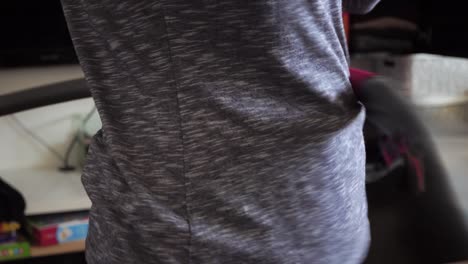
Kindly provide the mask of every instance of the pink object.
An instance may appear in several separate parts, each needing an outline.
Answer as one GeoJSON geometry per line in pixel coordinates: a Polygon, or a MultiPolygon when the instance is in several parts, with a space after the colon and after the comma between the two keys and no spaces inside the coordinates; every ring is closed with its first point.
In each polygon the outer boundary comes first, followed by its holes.
{"type": "Polygon", "coordinates": [[[350,80],[354,91],[357,92],[358,92],[363,83],[364,82],[377,74],[370,72],[358,69],[352,68],[350,68],[350,80]]]}
{"type": "Polygon", "coordinates": [[[43,246],[48,246],[58,244],[58,241],[56,236],[57,230],[57,226],[52,226],[41,229],[34,229],[33,234],[34,237],[38,245],[43,246]]]}

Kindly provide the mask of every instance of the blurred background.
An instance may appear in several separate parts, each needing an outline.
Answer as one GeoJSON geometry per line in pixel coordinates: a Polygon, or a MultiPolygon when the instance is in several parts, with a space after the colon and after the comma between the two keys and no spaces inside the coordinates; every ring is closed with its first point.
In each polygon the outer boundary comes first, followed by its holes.
{"type": "MultiPolygon", "coordinates": [[[[467,226],[468,215],[468,21],[462,0],[382,0],[375,10],[365,15],[342,14],[348,40],[351,67],[373,72],[378,74],[368,97],[378,96],[388,98],[389,105],[384,111],[377,105],[369,105],[365,133],[367,147],[367,189],[372,236],[372,243],[366,263],[450,263],[468,261],[467,226]],[[385,122],[389,116],[402,122],[385,122]]],[[[0,9],[0,221],[0,262],[19,263],[85,263],[83,252],[88,223],[87,212],[91,205],[80,183],[80,172],[91,137],[102,126],[89,94],[71,42],[59,0],[43,1],[2,1],[0,9]]]]}

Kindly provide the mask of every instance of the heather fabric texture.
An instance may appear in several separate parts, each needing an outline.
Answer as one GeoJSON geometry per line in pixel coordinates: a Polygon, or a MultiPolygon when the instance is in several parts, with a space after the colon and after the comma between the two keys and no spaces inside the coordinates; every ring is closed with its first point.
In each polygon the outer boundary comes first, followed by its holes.
{"type": "MultiPolygon", "coordinates": [[[[366,253],[369,241],[366,198],[364,189],[365,157],[362,133],[364,113],[350,86],[346,44],[341,16],[343,9],[342,0],[251,0],[247,1],[231,0],[63,0],[65,13],[77,53],[103,123],[102,130],[94,137],[84,171],[82,181],[93,203],[90,215],[90,225],[86,254],[89,263],[360,263],[366,253]]],[[[365,1],[356,1],[361,10],[365,1]]],[[[365,7],[373,6],[375,1],[368,1],[365,7]]]]}

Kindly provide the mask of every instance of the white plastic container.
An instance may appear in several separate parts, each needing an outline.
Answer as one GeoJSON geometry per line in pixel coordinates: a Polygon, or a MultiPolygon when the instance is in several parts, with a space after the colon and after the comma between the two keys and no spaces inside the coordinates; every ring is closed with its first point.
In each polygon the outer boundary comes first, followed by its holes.
{"type": "Polygon", "coordinates": [[[352,61],[353,67],[361,67],[365,69],[370,70],[399,81],[404,94],[419,101],[427,98],[452,97],[461,97],[468,96],[468,59],[428,54],[418,54],[399,56],[377,53],[375,54],[358,55],[353,57],[352,61]]]}

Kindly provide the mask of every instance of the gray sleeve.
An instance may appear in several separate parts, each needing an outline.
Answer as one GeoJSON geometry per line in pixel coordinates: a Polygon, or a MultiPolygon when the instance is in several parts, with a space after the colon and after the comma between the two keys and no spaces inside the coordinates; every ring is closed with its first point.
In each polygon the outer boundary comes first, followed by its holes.
{"type": "Polygon", "coordinates": [[[343,10],[355,14],[364,14],[369,12],[377,5],[380,0],[342,0],[343,2],[343,10]]]}

